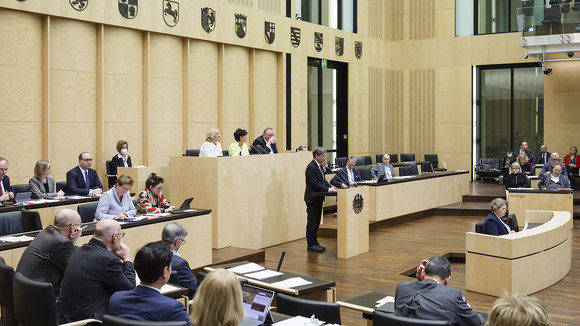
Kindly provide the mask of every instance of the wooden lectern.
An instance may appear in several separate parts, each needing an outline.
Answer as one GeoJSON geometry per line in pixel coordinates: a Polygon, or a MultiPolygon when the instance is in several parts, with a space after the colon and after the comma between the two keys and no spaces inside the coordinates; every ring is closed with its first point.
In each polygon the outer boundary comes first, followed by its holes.
{"type": "Polygon", "coordinates": [[[337,239],[337,258],[348,258],[365,253],[369,251],[369,214],[371,203],[369,196],[369,187],[356,187],[358,188],[339,189],[337,196],[337,218],[338,222],[337,239]]]}

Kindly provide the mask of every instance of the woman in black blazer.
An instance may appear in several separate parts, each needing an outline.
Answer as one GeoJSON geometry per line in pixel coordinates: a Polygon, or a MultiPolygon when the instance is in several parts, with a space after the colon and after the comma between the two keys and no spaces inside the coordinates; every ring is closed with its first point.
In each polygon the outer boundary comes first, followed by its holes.
{"type": "Polygon", "coordinates": [[[111,159],[111,175],[117,175],[117,167],[132,167],[131,157],[127,154],[128,148],[128,143],[123,140],[119,140],[116,147],[118,153],[111,159]]]}
{"type": "Polygon", "coordinates": [[[62,189],[56,192],[54,179],[51,175],[51,167],[49,162],[45,160],[39,160],[36,164],[34,170],[34,177],[29,179],[29,185],[32,199],[46,198],[61,197],[65,195],[62,189]]]}
{"type": "Polygon", "coordinates": [[[506,177],[505,182],[505,189],[509,191],[509,188],[530,188],[530,180],[525,174],[521,172],[520,164],[516,162],[511,164],[511,173],[506,177]]]}

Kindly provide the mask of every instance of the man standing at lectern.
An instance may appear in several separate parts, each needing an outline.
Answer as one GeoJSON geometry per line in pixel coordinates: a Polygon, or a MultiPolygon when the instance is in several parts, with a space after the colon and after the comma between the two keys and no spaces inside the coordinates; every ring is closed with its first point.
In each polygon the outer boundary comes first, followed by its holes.
{"type": "Polygon", "coordinates": [[[317,147],[313,149],[313,159],[308,165],[305,172],[306,182],[306,187],[304,197],[307,208],[307,224],[306,228],[307,250],[319,253],[324,252],[326,248],[320,245],[317,240],[317,233],[320,223],[325,192],[337,192],[336,188],[328,183],[325,178],[323,164],[326,160],[326,149],[323,147],[317,147]]]}

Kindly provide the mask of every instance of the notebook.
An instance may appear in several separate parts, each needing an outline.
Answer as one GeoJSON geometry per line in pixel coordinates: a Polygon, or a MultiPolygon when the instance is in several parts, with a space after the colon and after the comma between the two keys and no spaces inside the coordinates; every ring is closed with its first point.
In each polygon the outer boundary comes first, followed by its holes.
{"type": "Polygon", "coordinates": [[[247,284],[242,284],[242,297],[243,303],[242,303],[245,313],[245,317],[240,326],[254,326],[263,325],[266,320],[269,310],[270,305],[274,296],[274,292],[272,291],[252,286],[247,284]]]}

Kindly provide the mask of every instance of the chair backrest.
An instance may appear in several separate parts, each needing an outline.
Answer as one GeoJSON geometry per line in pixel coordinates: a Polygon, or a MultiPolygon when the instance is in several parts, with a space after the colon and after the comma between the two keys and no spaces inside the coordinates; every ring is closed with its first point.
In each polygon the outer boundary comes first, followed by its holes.
{"type": "Polygon", "coordinates": [[[346,157],[338,157],[336,158],[335,159],[335,165],[338,167],[342,167],[346,166],[346,165],[348,158],[346,157]]]}
{"type": "Polygon", "coordinates": [[[277,312],[292,316],[298,316],[298,315],[309,318],[313,313],[317,319],[328,323],[341,324],[340,311],[340,306],[336,303],[318,301],[303,299],[279,293],[276,296],[277,312]]]}
{"type": "Polygon", "coordinates": [[[362,166],[366,165],[366,159],[363,157],[358,157],[356,160],[356,165],[358,166],[362,166]]]}
{"type": "MultiPolygon", "coordinates": [[[[113,173],[112,168],[112,162],[109,160],[107,160],[106,163],[106,174],[109,175],[114,175],[117,173],[113,173]]],[[[108,179],[108,185],[109,189],[113,187],[116,182],[117,177],[111,176],[106,178],[108,179]]]]}
{"type": "Polygon", "coordinates": [[[376,162],[374,163],[378,163],[382,162],[382,157],[385,155],[381,154],[376,154],[376,162]]]}
{"type": "Polygon", "coordinates": [[[13,282],[14,308],[16,318],[21,326],[35,326],[39,325],[50,326],[57,326],[57,319],[56,296],[52,284],[48,283],[34,281],[27,278],[17,272],[14,276],[13,282]]]}
{"type": "Polygon", "coordinates": [[[431,163],[432,162],[422,162],[421,165],[421,171],[422,173],[429,172],[433,172],[433,167],[431,163]]]}
{"type": "Polygon", "coordinates": [[[371,180],[372,178],[372,176],[371,171],[369,167],[367,167],[363,168],[357,169],[359,172],[362,180],[371,180]]]}
{"type": "Polygon", "coordinates": [[[408,162],[415,161],[415,154],[413,153],[408,153],[406,154],[401,154],[401,162],[408,162]]]}
{"type": "Polygon", "coordinates": [[[399,176],[406,176],[411,175],[409,171],[406,166],[400,166],[399,169],[399,176]]]}
{"type": "Polygon", "coordinates": [[[21,214],[23,229],[24,232],[29,232],[33,231],[42,230],[42,224],[39,212],[37,211],[32,211],[22,208],[21,210],[21,214]]]}
{"type": "Polygon", "coordinates": [[[5,265],[3,258],[0,262],[0,295],[1,317],[2,325],[7,326],[18,326],[17,322],[14,315],[13,286],[14,269],[12,267],[5,265]]]}
{"type": "Polygon", "coordinates": [[[483,170],[487,170],[498,169],[500,168],[501,160],[500,158],[480,158],[480,169],[483,170]]]}
{"type": "Polygon", "coordinates": [[[405,166],[406,170],[407,168],[408,175],[417,175],[418,173],[418,169],[416,163],[406,163],[405,166]]]}
{"type": "Polygon", "coordinates": [[[64,192],[68,191],[67,190],[67,185],[65,181],[60,181],[62,182],[56,182],[56,190],[57,192],[61,190],[64,192]]]}
{"type": "Polygon", "coordinates": [[[122,318],[110,315],[103,315],[103,326],[186,326],[189,324],[185,321],[145,321],[129,319],[122,318]]]}
{"type": "Polygon", "coordinates": [[[207,275],[208,273],[202,270],[201,270],[197,272],[197,277],[196,275],[197,281],[198,289],[199,287],[207,275]]]}
{"type": "Polygon", "coordinates": [[[16,185],[12,185],[12,186],[14,193],[20,193],[31,192],[29,184],[18,184],[16,185]]]}
{"type": "Polygon", "coordinates": [[[424,156],[424,160],[427,161],[431,162],[432,166],[434,169],[438,168],[438,158],[437,154],[425,154],[424,156]]]}
{"type": "Polygon", "coordinates": [[[506,224],[511,228],[509,229],[516,231],[514,232],[519,232],[519,228],[517,219],[516,214],[509,214],[506,219],[506,224]]]}
{"type": "Polygon", "coordinates": [[[449,325],[448,321],[426,320],[397,316],[383,312],[375,310],[372,318],[373,322],[373,326],[416,326],[429,325],[434,326],[445,325],[449,325]]]}
{"type": "MultiPolygon", "coordinates": [[[[390,163],[398,163],[399,161],[399,159],[398,154],[389,154],[390,159],[390,163]]],[[[382,158],[381,159],[382,161],[382,158]]]]}
{"type": "Polygon", "coordinates": [[[372,160],[371,156],[363,156],[364,160],[365,160],[365,164],[363,165],[372,165],[373,163],[372,164],[372,160]]]}
{"type": "Polygon", "coordinates": [[[98,202],[94,202],[94,203],[85,204],[77,206],[77,210],[81,218],[82,223],[94,222],[95,214],[98,204],[98,202]]]}
{"type": "Polygon", "coordinates": [[[187,149],[185,155],[183,156],[199,156],[200,150],[198,149],[187,149]]]}
{"type": "Polygon", "coordinates": [[[19,210],[15,212],[1,213],[0,216],[0,235],[8,235],[13,234],[20,233],[24,232],[22,220],[22,214],[19,210]]]}
{"type": "Polygon", "coordinates": [[[484,224],[484,222],[480,222],[476,224],[475,225],[475,232],[478,233],[482,234],[485,233],[484,224]]]}
{"type": "Polygon", "coordinates": [[[229,150],[222,150],[222,151],[224,157],[229,156],[229,150]]]}

